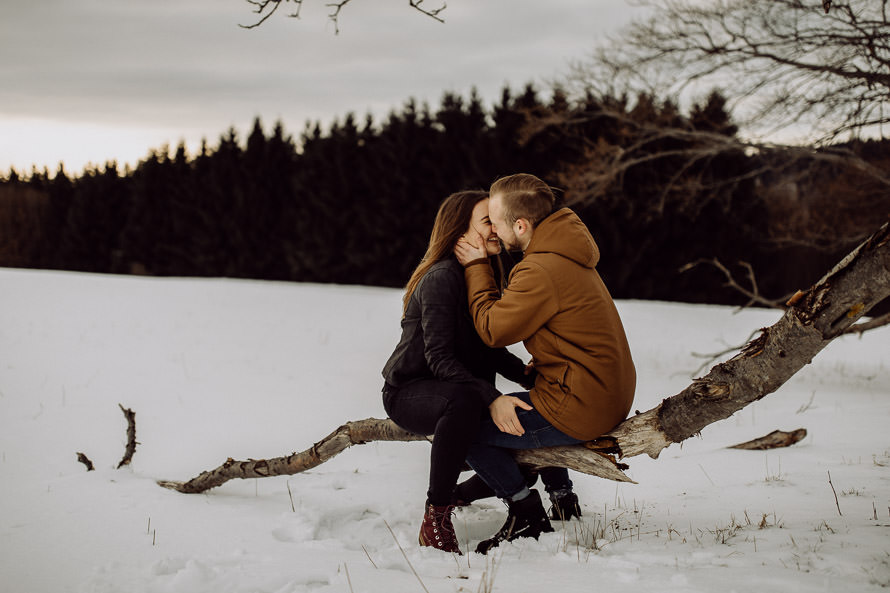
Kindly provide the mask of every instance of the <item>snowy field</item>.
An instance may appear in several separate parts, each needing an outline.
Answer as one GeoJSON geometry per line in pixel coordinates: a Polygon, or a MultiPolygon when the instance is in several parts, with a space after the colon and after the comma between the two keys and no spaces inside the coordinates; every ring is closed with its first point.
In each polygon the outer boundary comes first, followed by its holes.
{"type": "MultiPolygon", "coordinates": [[[[271,458],[304,449],[347,420],[382,416],[380,369],[399,337],[400,290],[224,280],[159,279],[0,269],[0,590],[11,593],[106,592],[368,592],[702,592],[887,591],[890,577],[890,329],[836,340],[783,388],[681,445],[669,446],[658,460],[631,457],[629,474],[638,484],[619,484],[573,472],[584,520],[554,524],[557,532],[500,546],[489,558],[473,554],[456,557],[415,545],[426,485],[429,446],[425,443],[373,443],[354,447],[306,474],[229,483],[203,494],[186,495],[158,487],[157,479],[185,480],[230,458],[271,458]],[[809,435],[794,447],[763,452],[732,450],[725,447],[781,429],[807,428],[809,435]],[[126,421],[117,404],[134,409],[139,445],[130,468],[114,469],[124,452],[126,421]],[[89,472],[75,459],[79,450],[92,459],[97,471],[89,472]]],[[[624,300],[619,303],[640,375],[635,408],[643,411],[683,389],[702,360],[693,354],[716,352],[744,342],[754,329],[774,323],[779,312],[624,300]]],[[[457,512],[454,523],[465,550],[497,530],[506,514],[502,503],[489,499],[457,512]]]]}

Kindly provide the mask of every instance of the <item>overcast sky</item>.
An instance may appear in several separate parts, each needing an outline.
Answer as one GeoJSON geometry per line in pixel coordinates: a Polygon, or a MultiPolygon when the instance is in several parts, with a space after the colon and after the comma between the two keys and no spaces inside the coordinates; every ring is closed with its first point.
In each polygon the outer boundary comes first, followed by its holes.
{"type": "Polygon", "coordinates": [[[300,20],[285,17],[294,7],[285,5],[258,29],[246,30],[237,26],[257,20],[246,0],[7,0],[0,5],[0,176],[12,166],[23,172],[47,166],[53,173],[62,160],[70,174],[80,172],[87,163],[104,164],[108,159],[134,164],[154,148],[186,141],[191,150],[205,137],[213,146],[231,125],[244,137],[258,115],[268,129],[280,119],[288,132],[297,136],[308,119],[326,124],[348,112],[373,113],[378,120],[413,96],[436,107],[446,89],[466,96],[474,85],[490,105],[506,83],[516,90],[529,81],[541,84],[566,72],[570,60],[583,58],[597,40],[638,14],[631,0],[449,0],[442,25],[410,8],[405,0],[354,0],[341,12],[339,36],[326,16],[325,0],[305,0],[300,20]]]}

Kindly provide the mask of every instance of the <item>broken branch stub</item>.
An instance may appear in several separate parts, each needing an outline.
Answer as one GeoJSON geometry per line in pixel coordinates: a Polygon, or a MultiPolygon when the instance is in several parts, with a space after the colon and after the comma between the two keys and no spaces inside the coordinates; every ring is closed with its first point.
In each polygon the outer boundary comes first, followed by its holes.
{"type": "Polygon", "coordinates": [[[117,466],[117,470],[126,465],[129,465],[135,452],[137,443],[136,439],[135,414],[132,409],[126,408],[119,404],[120,409],[124,414],[127,420],[128,425],[127,432],[127,442],[124,455],[117,466]]]}
{"type": "Polygon", "coordinates": [[[796,443],[805,438],[807,434],[807,429],[800,428],[789,432],[776,430],[764,436],[728,447],[733,449],[754,450],[764,450],[787,447],[796,443]]]}

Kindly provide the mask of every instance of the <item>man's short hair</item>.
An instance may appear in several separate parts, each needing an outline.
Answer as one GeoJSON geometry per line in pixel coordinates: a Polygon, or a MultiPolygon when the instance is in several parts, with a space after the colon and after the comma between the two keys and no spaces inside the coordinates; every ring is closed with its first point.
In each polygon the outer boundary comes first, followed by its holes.
{"type": "Polygon", "coordinates": [[[497,194],[501,195],[506,220],[510,225],[521,218],[527,219],[533,228],[553,212],[556,199],[552,189],[543,181],[532,174],[515,174],[497,179],[492,185],[489,192],[492,197],[497,194]]]}

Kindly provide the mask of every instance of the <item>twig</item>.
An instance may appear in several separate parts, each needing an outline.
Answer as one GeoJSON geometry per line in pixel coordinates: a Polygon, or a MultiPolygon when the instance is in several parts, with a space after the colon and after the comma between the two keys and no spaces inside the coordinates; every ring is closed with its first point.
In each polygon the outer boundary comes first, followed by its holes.
{"type": "Polygon", "coordinates": [[[400,544],[397,538],[389,524],[384,520],[384,524],[387,528],[391,534],[408,565],[411,570],[419,582],[421,586],[426,593],[429,593],[428,589],[427,589],[422,580],[414,568],[407,556],[404,550],[400,544]]]}
{"type": "Polygon", "coordinates": [[[446,21],[437,15],[446,9],[447,5],[443,0],[442,6],[438,8],[429,10],[424,9],[420,6],[425,0],[409,0],[409,5],[424,14],[441,23],[446,21]]]}
{"type": "Polygon", "coordinates": [[[366,546],[362,545],[362,549],[365,553],[369,561],[376,570],[378,568],[376,564],[371,557],[368,551],[365,547],[366,546]]]}
{"type": "Polygon", "coordinates": [[[345,562],[344,563],[344,571],[346,575],[347,581],[349,587],[350,593],[353,593],[353,587],[351,581],[351,579],[349,573],[348,568],[345,562]]]}
{"type": "Polygon", "coordinates": [[[119,406],[126,418],[128,423],[127,434],[127,443],[124,456],[123,457],[117,466],[118,469],[126,465],[129,465],[135,452],[137,443],[136,439],[135,414],[130,408],[124,408],[120,403],[119,406]]]}
{"type": "Polygon", "coordinates": [[[274,14],[280,6],[282,0],[248,0],[246,1],[258,7],[254,12],[258,14],[262,14],[270,3],[274,5],[269,12],[262,16],[260,20],[251,25],[239,25],[240,28],[250,29],[258,27],[274,14]]]}
{"type": "Polygon", "coordinates": [[[796,412],[798,414],[805,412],[810,409],[815,397],[816,391],[814,390],[811,395],[810,399],[807,403],[802,405],[796,412]]]}
{"type": "MultiPolygon", "coordinates": [[[[238,25],[245,29],[254,29],[261,25],[274,14],[284,2],[293,2],[296,6],[296,10],[287,16],[294,18],[299,18],[303,0],[245,0],[256,7],[253,12],[261,16],[259,20],[249,25],[238,25]]],[[[334,24],[335,34],[339,34],[339,17],[342,10],[352,0],[336,0],[325,4],[330,11],[327,18],[334,24]]],[[[419,12],[441,23],[446,22],[438,15],[448,7],[444,1],[440,8],[430,9],[421,8],[424,0],[409,0],[409,5],[419,12]]]]}
{"type": "Polygon", "coordinates": [[[693,371],[690,373],[690,377],[694,378],[698,376],[700,372],[710,365],[719,358],[727,354],[740,350],[751,341],[758,332],[762,331],[762,329],[754,329],[749,335],[744,344],[730,347],[722,351],[708,354],[692,352],[692,356],[705,359],[703,363],[693,371]]]}
{"type": "Polygon", "coordinates": [[[739,261],[738,264],[745,268],[747,272],[748,281],[752,287],[749,290],[738,283],[730,270],[716,258],[711,259],[700,259],[685,265],[680,268],[680,273],[685,272],[701,264],[709,264],[716,268],[723,274],[726,279],[724,286],[731,288],[744,295],[749,299],[747,303],[739,308],[741,310],[749,307],[754,304],[760,304],[771,308],[784,309],[783,304],[791,295],[782,299],[773,300],[765,298],[760,294],[753,268],[748,262],[743,261],[739,261]]]}
{"type": "Polygon", "coordinates": [[[88,471],[94,471],[94,467],[91,461],[85,454],[81,452],[77,452],[77,460],[85,465],[88,471]]]}
{"type": "MultiPolygon", "coordinates": [[[[753,268],[748,262],[738,261],[739,265],[746,269],[748,281],[751,285],[751,289],[746,289],[737,282],[731,271],[716,258],[710,259],[700,259],[682,266],[678,271],[682,273],[690,270],[701,264],[710,264],[719,270],[726,278],[725,287],[731,288],[745,296],[750,300],[738,309],[743,310],[755,304],[759,304],[771,308],[784,310],[795,302],[803,293],[799,291],[778,299],[768,299],[760,294],[753,268]]],[[[844,330],[843,334],[861,334],[869,330],[890,325],[890,313],[886,313],[872,319],[854,324],[844,330]]],[[[695,375],[711,361],[724,354],[731,352],[732,348],[716,354],[695,371],[695,375]]]]}
{"type": "Polygon", "coordinates": [[[890,313],[886,313],[886,314],[873,318],[868,321],[855,324],[845,330],[844,333],[847,334],[857,333],[861,335],[864,332],[877,327],[881,327],[886,325],[890,325],[890,313]]]}
{"type": "Polygon", "coordinates": [[[707,473],[704,468],[701,464],[698,464],[701,470],[712,485],[716,486],[716,485],[707,473]]]}
{"type": "Polygon", "coordinates": [[[330,8],[332,12],[327,16],[334,24],[335,30],[335,34],[339,34],[339,15],[343,7],[352,0],[341,0],[338,2],[332,2],[325,5],[330,8]]]}
{"type": "Polygon", "coordinates": [[[837,494],[831,480],[830,473],[830,471],[828,471],[828,482],[831,487],[832,491],[834,494],[834,496],[838,512],[841,517],[842,513],[840,508],[838,499],[837,494]]]}

